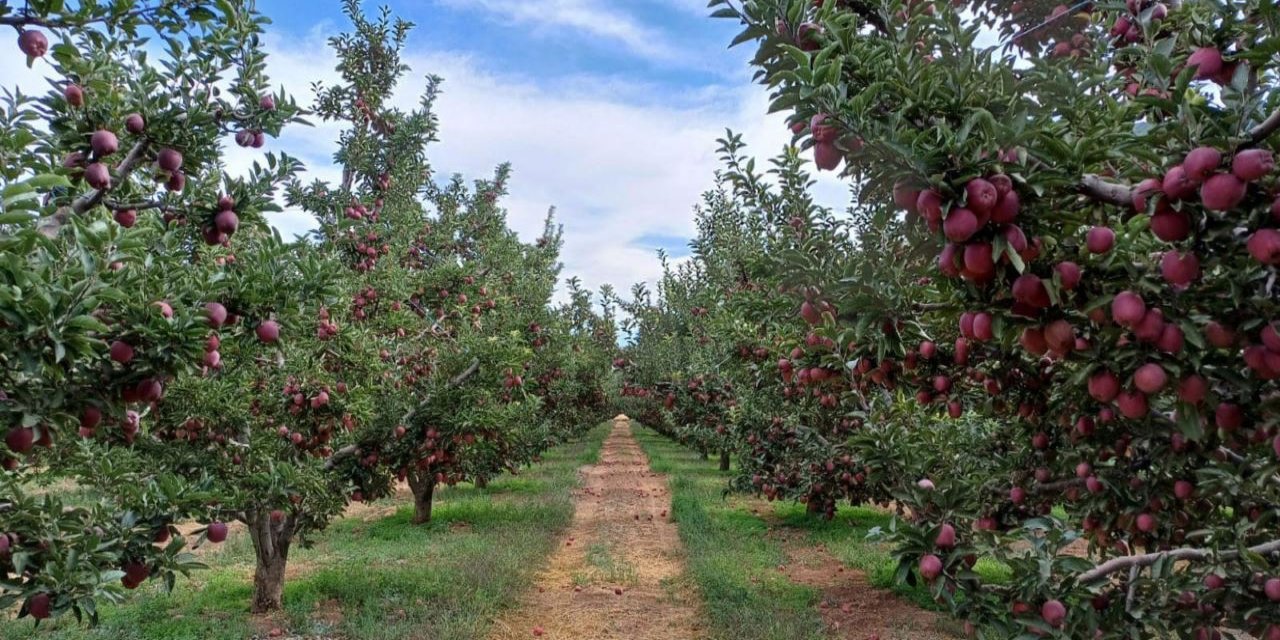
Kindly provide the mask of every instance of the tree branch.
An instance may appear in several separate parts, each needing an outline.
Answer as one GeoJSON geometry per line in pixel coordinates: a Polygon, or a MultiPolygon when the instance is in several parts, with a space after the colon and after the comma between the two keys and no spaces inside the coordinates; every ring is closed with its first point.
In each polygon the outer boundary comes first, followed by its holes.
{"type": "MultiPolygon", "coordinates": [[[[1127,569],[1149,566],[1165,558],[1175,561],[1202,561],[1215,557],[1213,549],[1191,548],[1181,548],[1168,551],[1126,556],[1112,559],[1079,576],[1078,581],[1081,585],[1097,582],[1115,572],[1127,569]]],[[[1247,552],[1261,554],[1280,552],[1280,539],[1248,548],[1247,552]]],[[[1229,550],[1216,555],[1217,559],[1228,560],[1238,557],[1240,553],[1234,550],[1229,550]]]]}
{"type": "Polygon", "coordinates": [[[1249,143],[1252,145],[1260,143],[1277,131],[1280,127],[1280,109],[1279,108],[1261,123],[1248,131],[1249,143]]]}
{"type": "MultiPolygon", "coordinates": [[[[114,186],[125,181],[135,168],[147,148],[148,144],[146,140],[141,140],[134,145],[121,163],[117,166],[114,186]]],[[[72,213],[81,214],[98,204],[109,189],[95,189],[77,198],[71,205],[72,213]]]]}
{"type": "Polygon", "coordinates": [[[1094,174],[1087,174],[1081,180],[1079,187],[1080,192],[1094,200],[1119,206],[1132,207],[1132,187],[1124,184],[1109,182],[1094,174]]]}

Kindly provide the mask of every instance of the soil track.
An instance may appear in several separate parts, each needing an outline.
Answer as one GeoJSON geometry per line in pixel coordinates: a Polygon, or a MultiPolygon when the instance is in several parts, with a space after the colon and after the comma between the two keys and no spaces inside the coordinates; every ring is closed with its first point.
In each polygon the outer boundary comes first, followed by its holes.
{"type": "Polygon", "coordinates": [[[631,433],[631,421],[619,415],[603,445],[599,464],[581,468],[582,485],[575,493],[575,513],[571,526],[531,591],[514,611],[497,621],[489,640],[510,640],[540,637],[552,640],[698,640],[708,636],[699,615],[698,596],[679,579],[684,569],[684,551],[674,523],[669,520],[670,496],[665,475],[651,473],[648,460],[631,433]]]}

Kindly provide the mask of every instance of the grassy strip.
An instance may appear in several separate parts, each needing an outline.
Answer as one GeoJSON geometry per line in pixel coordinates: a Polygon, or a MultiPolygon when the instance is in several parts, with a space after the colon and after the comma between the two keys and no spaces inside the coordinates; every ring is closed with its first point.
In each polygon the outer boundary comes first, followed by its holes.
{"type": "Polygon", "coordinates": [[[118,606],[103,606],[101,626],[91,629],[79,627],[71,617],[34,629],[30,621],[0,623],[0,639],[55,638],[61,640],[240,640],[280,628],[294,635],[382,640],[417,638],[460,640],[484,637],[496,613],[516,602],[574,514],[571,490],[577,483],[576,469],[595,462],[610,425],[597,426],[583,440],[546,452],[543,463],[519,475],[494,479],[485,490],[466,485],[438,492],[433,523],[425,527],[411,525],[412,499],[389,505],[390,515],[348,518],[337,521],[318,538],[314,547],[291,552],[285,611],[270,619],[255,619],[247,613],[253,567],[250,540],[242,532],[203,558],[212,567],[180,582],[172,594],[147,586],[118,606]]]}
{"type": "MultiPolygon", "coordinates": [[[[807,512],[804,505],[791,502],[762,503],[756,500],[725,495],[726,482],[733,472],[717,472],[714,461],[702,461],[697,454],[649,429],[637,429],[637,437],[650,458],[652,470],[671,475],[674,514],[689,552],[690,571],[704,594],[714,628],[722,639],[824,638],[815,605],[819,594],[813,589],[792,584],[776,568],[787,560],[784,543],[766,536],[770,524],[791,534],[788,538],[824,548],[844,565],[863,572],[873,586],[891,590],[923,608],[938,610],[924,584],[914,587],[894,583],[896,567],[891,545],[876,540],[874,530],[888,530],[894,515],[878,508],[843,507],[831,521],[807,512]]],[[[997,583],[1009,580],[1009,567],[989,559],[980,559],[974,568],[987,582],[997,583]]]]}
{"type": "Polygon", "coordinates": [[[776,569],[787,560],[781,542],[765,537],[768,526],[761,517],[752,514],[742,501],[722,495],[730,472],[717,471],[715,461],[702,461],[697,454],[647,429],[635,429],[636,437],[649,457],[653,471],[668,474],[673,495],[672,512],[687,550],[689,573],[703,594],[714,637],[730,640],[815,640],[824,637],[822,621],[815,608],[819,595],[814,589],[794,584],[776,569]]]}

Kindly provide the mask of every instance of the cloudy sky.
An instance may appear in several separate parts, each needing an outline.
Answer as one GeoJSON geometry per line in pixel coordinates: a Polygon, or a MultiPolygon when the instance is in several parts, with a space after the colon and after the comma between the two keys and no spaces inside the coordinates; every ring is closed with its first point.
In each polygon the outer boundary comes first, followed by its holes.
{"type": "MultiPolygon", "coordinates": [[[[507,206],[512,224],[527,240],[539,233],[548,208],[554,205],[565,230],[564,277],[577,276],[592,289],[607,281],[624,292],[636,281],[652,281],[660,269],[654,252],[660,248],[677,257],[687,254],[692,207],[714,180],[716,139],[729,127],[742,134],[756,156],[775,156],[790,139],[781,115],[766,116],[766,91],[750,83],[749,48],[726,49],[737,27],[732,21],[709,19],[705,0],[391,0],[393,12],[417,24],[410,37],[406,62],[413,67],[412,77],[401,86],[397,101],[410,107],[421,92],[425,74],[438,74],[445,80],[440,101],[441,140],[428,154],[439,176],[487,177],[501,161],[514,164],[507,206]]],[[[348,28],[337,0],[259,0],[259,8],[273,20],[266,42],[270,75],[303,104],[310,104],[310,83],[335,78],[325,38],[348,28]]],[[[294,127],[266,148],[301,157],[312,174],[336,180],[331,161],[337,129],[321,126],[313,129],[294,127]]],[[[819,202],[842,207],[847,193],[840,182],[825,176],[817,189],[819,202]]],[[[303,213],[287,211],[271,221],[286,234],[304,232],[312,223],[303,213]]],[[[244,167],[253,152],[231,147],[229,161],[244,167]]]]}

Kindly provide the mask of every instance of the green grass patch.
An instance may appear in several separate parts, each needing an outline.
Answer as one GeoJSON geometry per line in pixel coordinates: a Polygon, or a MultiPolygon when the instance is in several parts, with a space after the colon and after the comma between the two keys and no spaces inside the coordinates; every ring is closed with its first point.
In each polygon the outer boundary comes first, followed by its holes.
{"type": "MultiPolygon", "coordinates": [[[[404,500],[392,514],[372,520],[353,518],[338,520],[317,538],[314,547],[291,552],[291,576],[285,591],[285,610],[265,630],[274,624],[293,635],[381,640],[429,638],[436,640],[466,640],[484,637],[495,614],[517,602],[573,517],[572,488],[577,485],[577,468],[595,462],[611,424],[602,424],[581,440],[546,452],[542,463],[515,476],[496,477],[484,490],[465,485],[438,491],[431,525],[413,526],[411,500],[404,500]]],[[[35,630],[30,620],[0,622],[0,638],[78,640],[242,640],[264,632],[264,622],[254,620],[247,611],[253,570],[251,542],[243,532],[203,557],[211,568],[180,581],[171,595],[153,586],[133,594],[122,604],[101,606],[102,622],[97,628],[81,627],[69,616],[35,630]]]]}
{"type": "Polygon", "coordinates": [[[732,472],[719,472],[716,460],[701,460],[697,454],[643,427],[633,431],[651,461],[651,469],[668,475],[672,494],[672,514],[686,548],[690,576],[702,593],[714,637],[729,640],[816,640],[824,637],[822,621],[815,608],[820,593],[814,589],[794,584],[776,570],[787,559],[781,542],[766,537],[768,525],[763,519],[745,511],[737,501],[724,495],[725,484],[732,472]]]}

